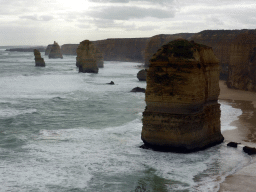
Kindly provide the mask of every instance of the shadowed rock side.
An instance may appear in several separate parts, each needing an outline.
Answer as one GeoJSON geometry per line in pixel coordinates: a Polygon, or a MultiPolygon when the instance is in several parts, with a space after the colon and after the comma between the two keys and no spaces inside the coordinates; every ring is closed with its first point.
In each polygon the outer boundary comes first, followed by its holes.
{"type": "Polygon", "coordinates": [[[41,55],[39,50],[35,49],[34,50],[35,62],[35,66],[38,67],[45,67],[45,63],[43,58],[41,58],[41,55]]]}
{"type": "Polygon", "coordinates": [[[45,50],[45,55],[49,55],[50,52],[53,45],[54,44],[49,44],[45,50]]]}
{"type": "Polygon", "coordinates": [[[51,60],[51,58],[56,59],[54,58],[59,58],[63,59],[62,53],[61,52],[60,47],[57,42],[54,41],[54,44],[53,44],[49,54],[48,56],[51,60]]]}
{"type": "Polygon", "coordinates": [[[146,69],[144,69],[140,70],[137,74],[137,78],[140,80],[138,81],[146,81],[146,76],[147,72],[146,69]]]}
{"type": "Polygon", "coordinates": [[[104,68],[104,59],[103,55],[97,47],[95,45],[95,57],[97,61],[96,60],[98,68],[104,68]]]}
{"type": "Polygon", "coordinates": [[[95,52],[96,52],[94,44],[88,40],[81,41],[77,49],[76,66],[79,67],[79,72],[88,73],[98,73],[98,71],[97,60],[95,56],[95,52]]]}
{"type": "Polygon", "coordinates": [[[145,67],[148,67],[149,65],[149,61],[152,57],[162,45],[166,44],[171,41],[176,39],[181,38],[186,39],[192,36],[194,34],[192,33],[182,33],[178,34],[166,35],[163,34],[157,35],[150,38],[145,48],[145,67]]]}
{"type": "Polygon", "coordinates": [[[207,30],[200,32],[193,35],[192,37],[188,38],[188,40],[193,40],[197,43],[203,44],[212,47],[213,51],[215,55],[219,60],[220,64],[220,79],[225,80],[227,80],[228,76],[228,67],[230,63],[230,58],[232,50],[231,49],[231,44],[237,36],[241,33],[245,32],[247,30],[207,30]]]}
{"type": "Polygon", "coordinates": [[[227,84],[229,88],[233,88],[238,89],[250,91],[256,91],[256,32],[255,30],[251,30],[243,33],[237,36],[237,37],[231,45],[231,52],[229,68],[229,74],[227,84]]]}
{"type": "Polygon", "coordinates": [[[220,105],[218,104],[219,88],[219,67],[218,60],[210,47],[194,43],[190,41],[179,39],[162,46],[152,58],[147,73],[147,84],[145,96],[146,108],[143,114],[143,125],[141,137],[146,146],[161,151],[190,152],[200,150],[221,143],[224,139],[220,130],[220,105]]]}

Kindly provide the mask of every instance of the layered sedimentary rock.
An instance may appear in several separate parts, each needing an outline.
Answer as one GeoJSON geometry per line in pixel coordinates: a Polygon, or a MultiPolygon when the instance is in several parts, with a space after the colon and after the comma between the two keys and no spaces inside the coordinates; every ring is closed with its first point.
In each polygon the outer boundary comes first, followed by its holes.
{"type": "Polygon", "coordinates": [[[233,88],[238,89],[250,91],[256,91],[256,31],[254,30],[249,30],[237,36],[237,38],[232,42],[231,47],[231,51],[229,69],[229,74],[227,84],[229,88],[233,88]]]}
{"type": "Polygon", "coordinates": [[[63,55],[76,55],[76,49],[78,48],[79,44],[65,44],[61,46],[61,51],[63,55]]]}
{"type": "Polygon", "coordinates": [[[50,58],[55,58],[53,59],[58,58],[64,59],[63,58],[62,54],[60,48],[60,47],[57,42],[54,41],[54,43],[51,48],[50,52],[48,56],[50,58]]]}
{"type": "Polygon", "coordinates": [[[45,63],[43,58],[42,58],[39,50],[35,49],[34,49],[35,63],[36,68],[37,66],[40,67],[45,67],[45,63]]]}
{"type": "Polygon", "coordinates": [[[123,38],[118,39],[108,39],[104,40],[94,41],[94,43],[96,46],[102,53],[105,61],[120,61],[139,62],[143,62],[144,60],[144,51],[149,38],[123,38]]]}
{"type": "Polygon", "coordinates": [[[46,47],[45,51],[45,55],[49,55],[50,52],[53,45],[54,44],[50,44],[46,47]]]}
{"type": "Polygon", "coordinates": [[[162,46],[152,58],[147,73],[147,84],[145,98],[146,104],[146,108],[143,114],[143,125],[141,137],[145,145],[154,149],[166,151],[189,152],[199,150],[222,142],[224,139],[220,131],[220,105],[218,104],[219,88],[219,67],[218,60],[210,47],[194,43],[195,42],[179,39],[162,46]]]}
{"type": "Polygon", "coordinates": [[[97,59],[96,59],[95,55],[96,49],[93,43],[88,40],[81,41],[77,49],[76,66],[79,67],[79,72],[88,73],[98,73],[97,59]]]}
{"type": "Polygon", "coordinates": [[[146,76],[147,72],[146,69],[144,69],[140,70],[137,74],[137,78],[140,80],[138,81],[146,81],[146,76]]]}
{"type": "Polygon", "coordinates": [[[103,68],[104,66],[104,59],[103,55],[97,47],[95,45],[95,57],[97,61],[96,60],[98,68],[103,68]]]}
{"type": "Polygon", "coordinates": [[[228,76],[228,67],[230,63],[231,49],[231,44],[237,36],[241,33],[245,32],[247,30],[207,30],[200,32],[193,35],[193,36],[187,39],[192,40],[193,40],[197,43],[203,44],[212,47],[214,53],[219,60],[220,62],[220,79],[227,80],[228,76]]]}
{"type": "Polygon", "coordinates": [[[186,39],[192,36],[194,34],[192,33],[182,33],[178,34],[166,35],[163,34],[154,36],[150,38],[145,48],[145,67],[148,67],[149,63],[149,61],[151,58],[161,46],[173,40],[180,38],[186,39]]]}

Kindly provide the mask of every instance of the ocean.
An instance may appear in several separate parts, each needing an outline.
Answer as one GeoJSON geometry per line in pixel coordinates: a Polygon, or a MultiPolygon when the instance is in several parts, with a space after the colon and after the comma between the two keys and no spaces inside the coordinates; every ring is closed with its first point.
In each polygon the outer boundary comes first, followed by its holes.
{"type": "MultiPolygon", "coordinates": [[[[166,153],[143,149],[139,148],[143,143],[140,137],[142,128],[142,113],[145,107],[145,93],[131,93],[131,89],[138,86],[146,89],[146,82],[139,82],[136,76],[141,63],[104,61],[105,68],[100,68],[98,74],[79,73],[75,65],[77,57],[64,55],[64,59],[49,59],[41,53],[45,60],[46,68],[35,67],[33,53],[19,52],[7,52],[4,47],[0,47],[0,165],[0,191],[23,191],[62,192],[66,191],[107,192],[132,192],[203,191],[217,191],[220,183],[228,176],[249,163],[252,159],[240,150],[227,147],[225,143],[216,146],[203,151],[188,154],[166,153]],[[108,85],[109,81],[114,81],[116,85],[108,85]]],[[[240,109],[232,107],[228,101],[220,100],[221,108],[221,119],[222,131],[236,129],[231,124],[243,113],[240,109]]]]}

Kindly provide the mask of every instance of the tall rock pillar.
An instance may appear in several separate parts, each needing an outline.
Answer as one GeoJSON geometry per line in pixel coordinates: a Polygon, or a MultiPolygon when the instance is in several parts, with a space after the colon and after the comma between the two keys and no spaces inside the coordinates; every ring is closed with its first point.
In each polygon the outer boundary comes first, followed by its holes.
{"type": "Polygon", "coordinates": [[[58,43],[54,41],[54,44],[52,46],[48,56],[51,60],[52,57],[53,59],[58,58],[64,59],[63,58],[60,47],[58,43]]]}
{"type": "Polygon", "coordinates": [[[145,100],[146,102],[146,108],[143,114],[143,125],[141,137],[146,146],[150,147],[157,150],[183,152],[190,152],[202,149],[221,143],[224,139],[220,130],[220,105],[218,104],[219,88],[219,66],[218,61],[210,47],[181,39],[179,39],[162,46],[152,58],[147,73],[147,83],[145,100]]]}
{"type": "Polygon", "coordinates": [[[38,66],[41,67],[45,67],[45,63],[43,58],[42,58],[39,50],[35,49],[34,50],[35,62],[35,66],[38,67],[38,66]]]}
{"type": "Polygon", "coordinates": [[[98,73],[97,59],[95,54],[96,50],[94,44],[88,40],[81,41],[77,49],[76,66],[79,67],[79,72],[88,73],[98,73]]]}

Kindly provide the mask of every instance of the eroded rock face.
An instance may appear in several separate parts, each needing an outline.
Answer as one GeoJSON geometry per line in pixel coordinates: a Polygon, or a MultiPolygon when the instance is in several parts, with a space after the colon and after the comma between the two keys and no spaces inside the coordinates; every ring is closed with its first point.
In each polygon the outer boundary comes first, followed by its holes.
{"type": "Polygon", "coordinates": [[[54,41],[54,43],[51,48],[50,52],[48,56],[50,58],[55,58],[53,59],[58,58],[64,59],[63,58],[62,54],[60,48],[60,47],[57,42],[54,41]]]}
{"type": "Polygon", "coordinates": [[[229,74],[227,82],[228,87],[231,88],[244,90],[251,91],[256,91],[256,30],[251,30],[253,31],[246,31],[246,32],[239,35],[237,37],[233,42],[231,45],[231,52],[229,68],[229,74]]]}
{"type": "Polygon", "coordinates": [[[96,56],[95,55],[96,49],[93,43],[88,40],[85,40],[81,42],[77,49],[76,66],[79,67],[79,72],[88,73],[98,73],[98,69],[96,56]]]}
{"type": "Polygon", "coordinates": [[[147,72],[146,69],[144,69],[140,70],[137,74],[137,78],[140,80],[138,81],[146,81],[146,76],[147,72]]]}
{"type": "Polygon", "coordinates": [[[143,125],[141,137],[145,145],[157,150],[183,152],[190,152],[206,148],[222,142],[224,138],[223,137],[220,130],[220,105],[218,104],[219,88],[219,67],[218,60],[213,53],[212,48],[189,41],[183,39],[179,39],[162,46],[152,58],[147,73],[147,84],[145,98],[146,104],[146,108],[143,114],[143,125]]]}
{"type": "Polygon", "coordinates": [[[45,55],[49,55],[50,52],[53,45],[54,44],[49,44],[45,50],[45,55]]]}
{"type": "Polygon", "coordinates": [[[45,63],[43,58],[41,58],[41,55],[39,50],[35,49],[34,50],[35,62],[35,66],[38,67],[45,67],[45,63]]]}

